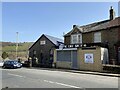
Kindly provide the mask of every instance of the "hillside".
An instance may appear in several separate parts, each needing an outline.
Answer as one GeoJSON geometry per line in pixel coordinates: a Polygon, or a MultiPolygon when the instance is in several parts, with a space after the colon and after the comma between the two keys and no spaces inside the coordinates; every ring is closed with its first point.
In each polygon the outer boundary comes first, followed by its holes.
{"type": "MultiPolygon", "coordinates": [[[[4,52],[4,51],[8,53],[10,59],[15,59],[16,57],[16,43],[8,42],[2,42],[2,52],[4,52]]],[[[28,51],[29,47],[34,43],[32,42],[22,42],[24,43],[19,43],[18,46],[18,57],[20,57],[22,59],[27,59],[28,55],[28,51]]]]}

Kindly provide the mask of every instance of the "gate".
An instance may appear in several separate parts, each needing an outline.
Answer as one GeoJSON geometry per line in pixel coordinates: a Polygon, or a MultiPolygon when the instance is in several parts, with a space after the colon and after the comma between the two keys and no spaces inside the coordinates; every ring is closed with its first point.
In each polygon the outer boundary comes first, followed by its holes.
{"type": "Polygon", "coordinates": [[[77,62],[77,51],[71,51],[71,55],[72,63],[72,67],[73,69],[77,69],[78,68],[77,65],[78,67],[77,62]]]}

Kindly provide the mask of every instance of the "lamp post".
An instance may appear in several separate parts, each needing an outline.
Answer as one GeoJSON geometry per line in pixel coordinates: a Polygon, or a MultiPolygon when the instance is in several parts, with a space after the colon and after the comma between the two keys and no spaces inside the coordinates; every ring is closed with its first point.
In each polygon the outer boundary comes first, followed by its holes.
{"type": "Polygon", "coordinates": [[[18,32],[16,32],[16,36],[17,34],[16,39],[16,59],[18,59],[18,32]]]}

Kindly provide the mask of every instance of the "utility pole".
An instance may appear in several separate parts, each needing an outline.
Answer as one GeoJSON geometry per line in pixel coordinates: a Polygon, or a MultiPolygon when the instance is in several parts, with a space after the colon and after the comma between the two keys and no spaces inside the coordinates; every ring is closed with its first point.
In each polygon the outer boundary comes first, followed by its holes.
{"type": "Polygon", "coordinates": [[[17,34],[16,39],[16,59],[18,59],[18,32],[16,32],[16,36],[17,34]]]}

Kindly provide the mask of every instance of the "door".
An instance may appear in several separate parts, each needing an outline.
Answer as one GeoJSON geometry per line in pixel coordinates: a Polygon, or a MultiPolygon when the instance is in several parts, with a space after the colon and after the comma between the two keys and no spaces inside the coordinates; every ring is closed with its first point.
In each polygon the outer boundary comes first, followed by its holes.
{"type": "Polygon", "coordinates": [[[72,69],[78,69],[77,56],[77,50],[73,50],[75,51],[71,51],[71,55],[72,63],[72,69]]]}
{"type": "Polygon", "coordinates": [[[120,46],[118,49],[118,63],[120,63],[120,46]]]}
{"type": "Polygon", "coordinates": [[[44,63],[43,58],[43,53],[41,51],[40,55],[40,59],[39,62],[42,67],[43,65],[43,61],[44,63]]]}
{"type": "Polygon", "coordinates": [[[53,59],[54,49],[50,49],[50,54],[49,63],[49,67],[52,67],[53,61],[53,59]]]}

